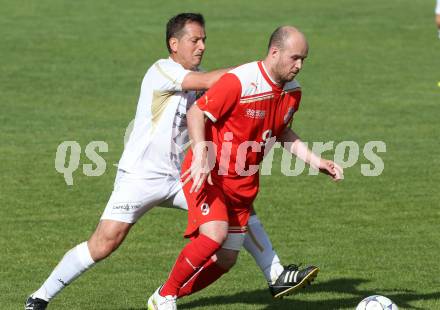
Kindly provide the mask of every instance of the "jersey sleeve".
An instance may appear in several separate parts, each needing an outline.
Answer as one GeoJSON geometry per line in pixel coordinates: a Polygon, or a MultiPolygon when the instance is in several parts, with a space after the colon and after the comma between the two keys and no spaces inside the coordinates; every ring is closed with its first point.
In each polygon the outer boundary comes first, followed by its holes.
{"type": "Polygon", "coordinates": [[[286,122],[288,125],[288,127],[291,127],[293,121],[293,117],[294,115],[298,110],[300,106],[300,103],[302,94],[300,90],[295,90],[297,91],[292,92],[291,96],[292,95],[294,99],[293,105],[291,109],[292,109],[292,112],[288,113],[288,118],[286,122]]]}
{"type": "Polygon", "coordinates": [[[229,112],[239,100],[241,96],[241,84],[237,76],[231,73],[227,73],[220,78],[207,92],[196,101],[197,106],[199,107],[212,122],[216,122],[229,112]]]}
{"type": "Polygon", "coordinates": [[[164,61],[159,61],[154,64],[155,69],[156,73],[156,77],[153,82],[153,86],[155,90],[162,91],[170,92],[177,91],[182,91],[182,83],[185,76],[192,71],[184,69],[181,65],[174,62],[170,60],[164,61]]]}

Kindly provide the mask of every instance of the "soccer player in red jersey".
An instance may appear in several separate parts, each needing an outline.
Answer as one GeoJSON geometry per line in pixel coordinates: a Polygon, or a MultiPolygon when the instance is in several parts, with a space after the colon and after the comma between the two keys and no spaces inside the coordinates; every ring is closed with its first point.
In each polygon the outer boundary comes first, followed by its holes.
{"type": "MultiPolygon", "coordinates": [[[[88,240],[84,241],[68,250],[40,287],[27,298],[24,306],[25,310],[44,310],[53,299],[76,279],[92,268],[97,263],[107,258],[122,244],[136,222],[153,208],[160,205],[187,210],[187,204],[180,179],[180,169],[188,137],[186,122],[186,113],[188,108],[193,105],[200,91],[209,88],[225,73],[231,69],[224,69],[208,72],[198,72],[206,47],[206,34],[204,17],[197,13],[180,13],[170,19],[166,26],[166,46],[169,52],[168,57],[156,61],[148,70],[143,79],[133,129],[118,165],[118,170],[112,193],[96,228],[88,240]]],[[[293,265],[283,266],[256,214],[249,219],[248,228],[249,232],[243,244],[246,250],[252,255],[268,282],[269,288],[274,297],[281,297],[297,285],[297,280],[291,277],[293,265]]],[[[194,289],[203,278],[187,287],[187,291],[194,289]]],[[[224,270],[213,265],[210,270],[224,270]]]]}
{"type": "MultiPolygon", "coordinates": [[[[308,46],[305,36],[295,28],[290,26],[276,28],[270,39],[268,54],[264,60],[245,64],[228,72],[202,97],[198,99],[187,113],[189,134],[192,139],[192,148],[185,158],[182,169],[183,188],[189,208],[188,217],[188,225],[184,236],[192,239],[181,252],[165,284],[150,297],[148,304],[149,310],[176,309],[176,299],[193,293],[205,287],[217,279],[234,265],[245,236],[249,217],[252,211],[252,204],[258,192],[259,184],[258,166],[264,157],[265,151],[275,140],[281,142],[286,149],[312,166],[327,174],[336,181],[342,178],[342,169],[332,161],[323,159],[312,153],[290,127],[294,113],[298,110],[301,97],[300,85],[294,78],[299,72],[308,53],[308,46]],[[215,253],[217,261],[214,265],[212,257],[215,253]]],[[[296,269],[285,276],[292,277],[301,286],[315,277],[318,271],[317,267],[311,266],[301,270],[296,269]]]]}

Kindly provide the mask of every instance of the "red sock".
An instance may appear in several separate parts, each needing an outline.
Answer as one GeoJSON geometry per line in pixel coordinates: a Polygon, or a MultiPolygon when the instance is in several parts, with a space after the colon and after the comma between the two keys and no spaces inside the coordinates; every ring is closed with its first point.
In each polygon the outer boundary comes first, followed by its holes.
{"type": "Polygon", "coordinates": [[[199,268],[205,264],[215,252],[219,249],[221,245],[215,241],[204,235],[200,234],[197,238],[195,238],[188,243],[181,252],[177,259],[168,279],[160,291],[160,296],[166,296],[168,295],[177,296],[180,289],[192,276],[198,272],[199,268]]]}
{"type": "Polygon", "coordinates": [[[186,283],[180,289],[178,294],[178,298],[192,294],[206,287],[217,280],[224,274],[228,271],[224,269],[219,266],[210,258],[197,273],[186,283]]]}

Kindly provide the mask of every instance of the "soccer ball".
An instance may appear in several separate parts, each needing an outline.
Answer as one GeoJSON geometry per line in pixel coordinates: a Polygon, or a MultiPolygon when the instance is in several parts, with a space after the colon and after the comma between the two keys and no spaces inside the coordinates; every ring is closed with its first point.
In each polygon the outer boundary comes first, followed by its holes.
{"type": "Polygon", "coordinates": [[[360,302],[356,308],[356,310],[398,310],[398,308],[396,304],[388,298],[383,296],[378,295],[375,295],[367,297],[360,302]]]}

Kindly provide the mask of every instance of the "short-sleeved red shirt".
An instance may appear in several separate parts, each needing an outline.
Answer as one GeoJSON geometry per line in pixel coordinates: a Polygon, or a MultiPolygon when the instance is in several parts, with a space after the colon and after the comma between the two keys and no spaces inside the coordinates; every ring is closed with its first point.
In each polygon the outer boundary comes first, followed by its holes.
{"type": "MultiPolygon", "coordinates": [[[[206,141],[212,141],[216,146],[217,150],[215,167],[211,173],[215,185],[221,187],[225,194],[235,201],[240,201],[250,206],[258,193],[259,183],[258,166],[263,159],[265,145],[271,137],[278,137],[286,127],[290,125],[294,113],[298,110],[301,97],[300,85],[294,80],[281,87],[274,83],[270,78],[264,67],[263,63],[259,61],[242,65],[225,74],[219,81],[200,98],[195,102],[210,120],[206,122],[205,129],[206,141]]],[[[191,149],[185,158],[182,168],[182,172],[186,171],[190,166],[193,154],[191,149]]]]}

